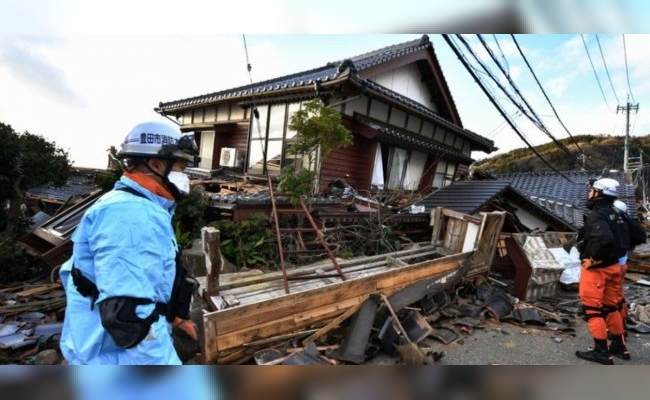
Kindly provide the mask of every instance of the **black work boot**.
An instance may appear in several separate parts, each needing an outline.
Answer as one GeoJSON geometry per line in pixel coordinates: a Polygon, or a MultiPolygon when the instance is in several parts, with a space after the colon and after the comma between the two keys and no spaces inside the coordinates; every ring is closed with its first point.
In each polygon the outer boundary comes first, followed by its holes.
{"type": "Polygon", "coordinates": [[[585,360],[599,363],[605,365],[613,365],[613,360],[609,352],[607,345],[607,340],[601,339],[594,339],[595,347],[593,350],[583,351],[576,351],[576,355],[577,357],[585,360]]]}
{"type": "Polygon", "coordinates": [[[612,335],[611,344],[609,348],[610,354],[618,358],[625,360],[630,360],[631,358],[630,354],[625,344],[623,335],[612,335]]]}

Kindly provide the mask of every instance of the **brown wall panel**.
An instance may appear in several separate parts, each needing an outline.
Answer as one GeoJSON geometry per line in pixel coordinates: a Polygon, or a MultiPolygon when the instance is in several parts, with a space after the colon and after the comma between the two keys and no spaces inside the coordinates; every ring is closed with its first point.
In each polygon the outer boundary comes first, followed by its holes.
{"type": "Polygon", "coordinates": [[[350,184],[358,190],[370,190],[371,177],[377,142],[355,135],[353,145],[346,148],[336,149],[331,152],[328,158],[323,164],[321,168],[320,183],[320,191],[325,190],[331,182],[337,179],[344,179],[350,184]]]}
{"type": "MultiPolygon", "coordinates": [[[[237,150],[239,159],[243,161],[246,155],[248,142],[248,123],[238,123],[236,124],[219,125],[215,126],[214,155],[212,168],[219,168],[219,164],[221,149],[224,147],[236,148],[237,150]]],[[[241,169],[239,166],[237,169],[241,169]]]]}

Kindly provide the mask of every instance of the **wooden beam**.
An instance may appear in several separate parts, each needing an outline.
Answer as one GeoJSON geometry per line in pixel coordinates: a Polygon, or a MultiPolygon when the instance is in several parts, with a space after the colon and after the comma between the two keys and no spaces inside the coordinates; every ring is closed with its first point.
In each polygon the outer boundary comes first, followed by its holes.
{"type": "Polygon", "coordinates": [[[203,227],[201,230],[201,235],[203,247],[203,251],[205,255],[206,269],[206,291],[205,296],[214,296],[219,294],[219,276],[222,265],[220,246],[220,231],[212,227],[203,227]]]}
{"type": "Polygon", "coordinates": [[[356,313],[363,303],[363,301],[350,308],[338,317],[332,320],[313,334],[310,337],[303,341],[304,346],[316,340],[336,327],[342,322],[351,316],[356,313]]]}

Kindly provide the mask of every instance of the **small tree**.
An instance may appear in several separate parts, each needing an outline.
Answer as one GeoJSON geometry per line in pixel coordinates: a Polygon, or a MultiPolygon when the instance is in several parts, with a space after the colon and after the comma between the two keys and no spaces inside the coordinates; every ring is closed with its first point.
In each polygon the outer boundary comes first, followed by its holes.
{"type": "Polygon", "coordinates": [[[63,186],[71,175],[71,164],[67,152],[57,147],[55,143],[49,141],[38,135],[31,134],[27,132],[20,134],[14,131],[11,126],[0,122],[0,176],[0,213],[6,222],[4,229],[0,230],[0,237],[8,237],[18,234],[21,214],[20,208],[24,195],[24,191],[31,187],[48,184],[63,186]]]}
{"type": "MultiPolygon", "coordinates": [[[[313,165],[319,153],[321,164],[326,160],[332,150],[339,147],[346,147],[352,145],[353,137],[350,131],[341,124],[341,116],[339,112],[328,107],[318,98],[304,104],[291,118],[288,128],[297,132],[295,142],[288,148],[288,153],[296,156],[307,157],[309,165],[313,165]]],[[[281,193],[287,196],[292,203],[296,204],[301,196],[308,195],[313,191],[316,172],[306,169],[296,172],[293,166],[282,167],[278,186],[281,193]]]]}

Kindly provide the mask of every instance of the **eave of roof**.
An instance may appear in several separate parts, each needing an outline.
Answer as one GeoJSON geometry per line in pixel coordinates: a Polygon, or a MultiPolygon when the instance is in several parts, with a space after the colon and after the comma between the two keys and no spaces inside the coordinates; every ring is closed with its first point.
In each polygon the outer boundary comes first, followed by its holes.
{"type": "Polygon", "coordinates": [[[461,151],[428,138],[422,136],[387,124],[357,113],[356,112],[353,119],[378,131],[378,139],[382,142],[393,144],[404,148],[413,149],[429,154],[445,154],[447,159],[467,164],[471,164],[474,160],[461,153],[461,151]]]}
{"type": "Polygon", "coordinates": [[[449,129],[453,132],[460,135],[477,144],[482,148],[478,149],[488,153],[497,150],[492,140],[483,137],[473,132],[455,124],[440,116],[424,105],[402,95],[374,82],[367,80],[361,80],[361,84],[365,86],[370,91],[390,99],[395,102],[403,105],[421,115],[426,119],[430,119],[437,124],[442,125],[449,129]]]}

